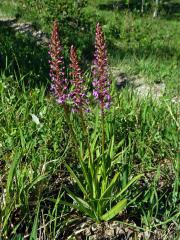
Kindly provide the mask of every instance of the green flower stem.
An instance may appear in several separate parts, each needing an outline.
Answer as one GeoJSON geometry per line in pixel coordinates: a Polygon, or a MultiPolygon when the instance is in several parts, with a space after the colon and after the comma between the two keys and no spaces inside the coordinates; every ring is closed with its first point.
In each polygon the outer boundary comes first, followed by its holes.
{"type": "Polygon", "coordinates": [[[94,173],[95,166],[94,165],[91,149],[90,143],[89,140],[89,135],[87,129],[87,127],[85,123],[84,116],[81,108],[80,113],[80,114],[82,126],[83,131],[85,140],[88,148],[88,151],[90,163],[90,171],[92,179],[93,189],[93,197],[96,198],[97,198],[97,179],[94,173]]]}
{"type": "Polygon", "coordinates": [[[93,162],[91,150],[89,142],[89,136],[85,122],[82,110],[81,109],[80,114],[82,126],[83,131],[85,138],[88,148],[89,155],[91,164],[92,167],[93,162]]]}
{"type": "Polygon", "coordinates": [[[101,105],[101,123],[102,129],[101,127],[102,131],[102,176],[103,180],[102,182],[101,191],[104,192],[106,188],[107,182],[106,169],[105,156],[104,158],[105,150],[105,126],[104,119],[105,121],[104,107],[105,106],[101,105]]]}
{"type": "Polygon", "coordinates": [[[102,158],[103,172],[103,177],[105,177],[106,173],[104,158],[105,146],[105,132],[104,117],[104,109],[105,108],[101,107],[101,125],[102,129],[101,127],[102,133],[102,158]]]}
{"type": "Polygon", "coordinates": [[[69,115],[69,110],[68,106],[64,104],[63,107],[65,115],[66,121],[69,127],[72,138],[74,143],[76,147],[77,150],[78,148],[78,151],[76,151],[77,158],[79,159],[85,179],[90,191],[92,192],[91,188],[91,184],[88,177],[88,174],[85,168],[83,161],[83,156],[81,156],[81,153],[79,147],[77,138],[72,125],[71,122],[69,115]]]}
{"type": "MultiPolygon", "coordinates": [[[[76,136],[76,135],[72,126],[71,121],[69,115],[69,110],[68,106],[64,104],[63,106],[65,115],[66,121],[69,127],[71,134],[71,135],[73,139],[73,141],[75,145],[77,148],[78,150],[79,148],[79,147],[77,143],[78,142],[76,136]]],[[[78,157],[79,159],[79,154],[78,157]]]]}

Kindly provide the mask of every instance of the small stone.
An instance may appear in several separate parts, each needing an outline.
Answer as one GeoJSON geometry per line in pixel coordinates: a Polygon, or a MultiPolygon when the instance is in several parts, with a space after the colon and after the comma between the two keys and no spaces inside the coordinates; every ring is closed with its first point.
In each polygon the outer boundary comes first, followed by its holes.
{"type": "Polygon", "coordinates": [[[105,232],[105,236],[108,237],[114,237],[115,235],[115,231],[112,227],[111,229],[106,229],[105,232]]]}
{"type": "Polygon", "coordinates": [[[97,229],[97,224],[93,223],[95,224],[92,224],[91,229],[94,233],[97,229]]]}
{"type": "Polygon", "coordinates": [[[96,240],[96,235],[91,235],[91,237],[90,235],[88,239],[91,240],[96,240]]]}
{"type": "Polygon", "coordinates": [[[85,229],[78,229],[80,230],[76,230],[74,233],[75,235],[79,235],[81,233],[85,231],[85,229]]]}
{"type": "Polygon", "coordinates": [[[43,43],[48,43],[49,41],[49,39],[45,36],[43,36],[41,40],[43,43]]]}
{"type": "Polygon", "coordinates": [[[150,232],[149,231],[145,231],[144,234],[145,239],[149,239],[150,237],[150,232]]]}
{"type": "Polygon", "coordinates": [[[90,228],[86,228],[85,231],[85,233],[87,237],[91,235],[91,233],[90,228]]]}
{"type": "Polygon", "coordinates": [[[87,228],[87,222],[84,222],[80,224],[79,227],[79,228],[84,229],[86,226],[87,228]]]}
{"type": "Polygon", "coordinates": [[[120,228],[116,228],[116,235],[124,235],[125,234],[124,230],[120,228]]]}

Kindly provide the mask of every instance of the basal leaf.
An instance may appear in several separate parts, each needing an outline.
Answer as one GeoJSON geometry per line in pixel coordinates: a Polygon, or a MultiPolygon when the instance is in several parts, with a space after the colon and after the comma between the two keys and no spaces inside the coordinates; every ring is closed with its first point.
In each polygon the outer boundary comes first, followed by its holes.
{"type": "Polygon", "coordinates": [[[141,178],[144,174],[140,174],[136,176],[128,182],[128,184],[121,190],[119,194],[116,195],[115,199],[116,199],[122,195],[133,183],[141,178]]]}
{"type": "Polygon", "coordinates": [[[115,174],[109,185],[106,189],[102,194],[100,200],[102,200],[102,199],[107,197],[111,197],[110,194],[111,191],[113,187],[116,183],[120,174],[119,172],[115,174]]]}
{"type": "Polygon", "coordinates": [[[110,159],[112,159],[114,154],[114,149],[115,151],[114,146],[114,136],[113,134],[111,141],[109,151],[110,159]]]}
{"type": "Polygon", "coordinates": [[[65,187],[65,189],[71,198],[77,203],[77,207],[75,208],[78,208],[80,211],[85,213],[85,214],[90,216],[94,218],[94,214],[93,214],[91,206],[85,201],[79,197],[77,196],[68,189],[65,187]]]}
{"type": "Polygon", "coordinates": [[[11,166],[8,173],[7,185],[6,189],[7,193],[7,198],[11,197],[10,196],[9,194],[10,194],[12,184],[16,168],[20,160],[21,153],[20,152],[16,152],[14,157],[13,158],[11,166]]]}
{"type": "Polygon", "coordinates": [[[30,237],[30,240],[36,240],[37,238],[38,221],[40,206],[40,201],[37,206],[36,213],[36,214],[33,225],[32,230],[30,237]]]}
{"type": "Polygon", "coordinates": [[[127,199],[124,199],[119,202],[110,210],[102,216],[101,215],[101,220],[107,221],[112,219],[113,218],[118,214],[123,211],[124,207],[125,208],[127,204],[127,199]]]}
{"type": "Polygon", "coordinates": [[[89,196],[88,195],[85,189],[76,175],[73,171],[68,164],[65,163],[65,165],[67,169],[78,185],[81,190],[84,194],[85,196],[89,196]]]}

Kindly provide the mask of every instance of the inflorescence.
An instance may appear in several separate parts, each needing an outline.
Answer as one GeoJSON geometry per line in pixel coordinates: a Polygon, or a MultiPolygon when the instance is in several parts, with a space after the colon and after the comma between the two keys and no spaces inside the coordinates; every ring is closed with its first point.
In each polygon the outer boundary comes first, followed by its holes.
{"type": "Polygon", "coordinates": [[[72,77],[71,81],[73,88],[71,92],[70,93],[70,98],[71,98],[73,103],[73,107],[72,110],[74,111],[78,111],[81,109],[86,109],[87,107],[86,86],[85,88],[84,80],[82,77],[81,69],[80,69],[77,56],[76,50],[73,45],[72,47],[71,45],[70,54],[70,60],[71,62],[70,67],[72,70],[70,74],[71,78],[72,77]]]}
{"type": "Polygon", "coordinates": [[[109,94],[110,88],[110,83],[108,73],[107,53],[107,51],[103,33],[102,29],[99,23],[98,23],[96,27],[95,52],[93,66],[93,78],[94,76],[93,83],[94,88],[93,93],[94,97],[99,101],[101,108],[101,109],[108,108],[109,108],[111,100],[110,93],[109,94]]]}
{"type": "MultiPolygon", "coordinates": [[[[69,84],[65,75],[64,59],[62,53],[62,47],[59,39],[58,30],[58,24],[56,20],[53,25],[53,29],[50,44],[50,49],[49,53],[51,57],[50,64],[50,75],[52,82],[51,88],[53,91],[58,103],[65,105],[67,104],[67,99],[72,101],[72,110],[77,111],[87,109],[88,102],[87,97],[87,91],[80,67],[79,66],[76,50],[73,45],[71,46],[70,53],[70,66],[71,70],[70,74],[71,80],[70,82],[72,86],[71,91],[68,92],[68,84],[69,84]]],[[[99,22],[96,27],[95,50],[93,65],[93,85],[94,89],[93,91],[93,95],[100,105],[102,111],[105,108],[109,108],[111,100],[110,93],[110,85],[111,83],[109,79],[108,69],[107,52],[106,46],[102,29],[99,22]]]]}
{"type": "Polygon", "coordinates": [[[65,74],[64,59],[62,53],[62,47],[59,38],[58,27],[58,23],[56,20],[53,25],[53,29],[51,37],[49,55],[50,53],[51,59],[49,62],[50,64],[50,75],[52,83],[51,86],[52,91],[53,91],[58,103],[63,104],[64,104],[68,96],[67,93],[67,77],[66,79],[65,74]]]}

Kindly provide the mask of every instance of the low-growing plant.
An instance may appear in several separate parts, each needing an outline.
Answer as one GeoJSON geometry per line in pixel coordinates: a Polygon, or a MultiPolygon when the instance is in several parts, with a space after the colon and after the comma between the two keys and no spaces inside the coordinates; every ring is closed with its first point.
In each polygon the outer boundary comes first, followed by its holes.
{"type": "Polygon", "coordinates": [[[1,200],[0,209],[0,218],[1,228],[0,237],[6,238],[11,231],[11,234],[15,234],[22,223],[24,219],[28,219],[27,213],[31,213],[32,206],[39,202],[43,188],[42,182],[47,178],[47,175],[43,172],[39,175],[30,168],[31,167],[20,165],[20,160],[21,162],[22,154],[20,150],[14,149],[14,153],[12,157],[12,162],[8,172],[7,180],[5,184],[3,184],[0,181],[2,195],[0,199],[1,200]],[[21,214],[22,219],[19,219],[21,214]]]}
{"type": "Polygon", "coordinates": [[[107,112],[112,102],[112,98],[110,95],[110,88],[111,84],[109,76],[106,46],[102,29],[98,22],[96,29],[95,51],[92,69],[93,81],[93,95],[96,101],[91,100],[93,104],[91,106],[86,87],[79,64],[77,56],[76,50],[72,45],[70,53],[70,78],[70,82],[65,76],[65,71],[61,45],[58,34],[58,24],[56,20],[54,23],[50,46],[50,53],[51,59],[50,63],[51,69],[50,74],[52,81],[52,89],[58,102],[64,110],[65,117],[72,137],[82,173],[79,175],[71,168],[70,164],[65,163],[66,168],[76,183],[83,196],[72,191],[66,186],[63,187],[74,202],[62,201],[60,203],[71,207],[77,209],[97,222],[110,220],[123,211],[127,205],[131,203],[136,199],[137,195],[128,199],[128,191],[129,187],[143,176],[140,174],[128,181],[126,174],[120,171],[120,167],[116,163],[121,154],[118,150],[122,142],[118,145],[115,144],[115,138],[113,130],[113,119],[106,121],[107,112]],[[90,126],[88,120],[88,112],[94,116],[95,121],[92,127],[92,132],[89,131],[90,126]],[[94,102],[98,102],[98,106],[94,106],[94,102]]]}

